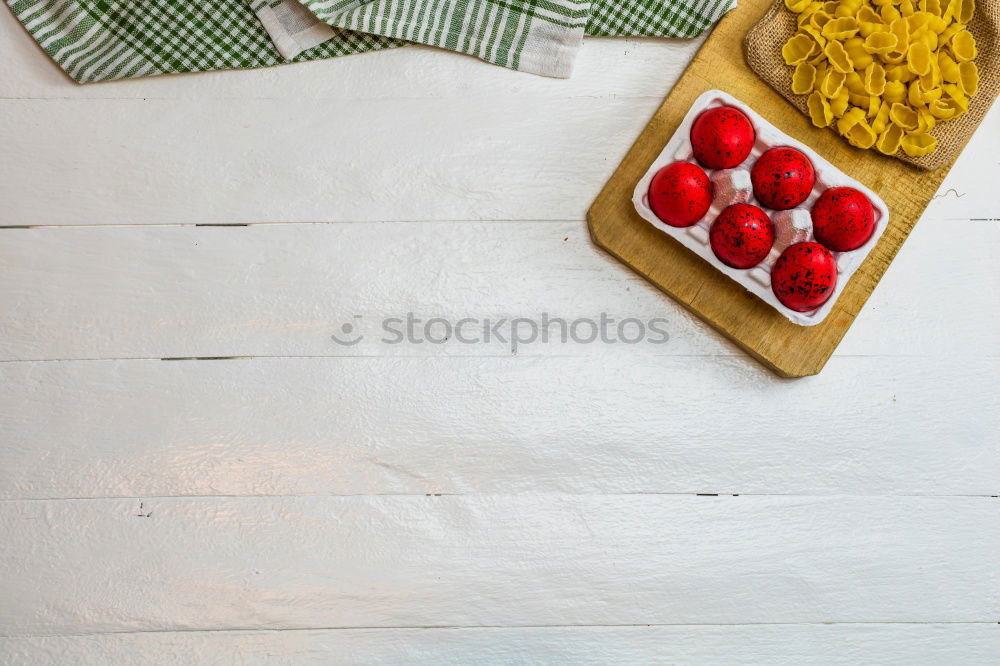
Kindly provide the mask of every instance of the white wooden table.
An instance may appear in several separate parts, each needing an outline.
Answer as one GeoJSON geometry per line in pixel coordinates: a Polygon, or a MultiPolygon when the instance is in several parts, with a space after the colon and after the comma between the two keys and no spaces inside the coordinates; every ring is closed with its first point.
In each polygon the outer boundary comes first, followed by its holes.
{"type": "Polygon", "coordinates": [[[992,111],[822,375],[797,381],[778,379],[589,242],[583,212],[699,45],[640,40],[588,40],[572,80],[558,81],[505,71],[466,57],[416,48],[262,71],[206,74],[77,87],[64,78],[3,9],[0,13],[0,147],[0,347],[0,664],[372,663],[377,664],[649,663],[996,664],[1000,650],[1000,402],[998,398],[1000,105],[992,111]],[[331,340],[346,322],[358,330],[409,311],[426,318],[598,317],[664,318],[668,344],[530,344],[513,353],[503,344],[385,344],[369,335],[352,347],[331,340]]]}

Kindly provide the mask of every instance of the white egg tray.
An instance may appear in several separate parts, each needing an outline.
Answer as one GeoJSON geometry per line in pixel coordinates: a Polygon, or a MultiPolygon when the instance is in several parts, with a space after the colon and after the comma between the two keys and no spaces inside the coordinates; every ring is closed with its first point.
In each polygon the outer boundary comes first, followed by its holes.
{"type": "MultiPolygon", "coordinates": [[[[809,326],[820,324],[831,310],[845,286],[880,238],[888,225],[889,213],[886,203],[871,190],[842,172],[806,145],[786,135],[744,103],[721,90],[710,90],[698,97],[671,138],[636,186],[633,196],[633,203],[640,216],[661,231],[669,235],[733,280],[777,310],[796,325],[809,326]],[[874,206],[875,229],[871,238],[861,247],[849,252],[831,252],[837,261],[838,275],[834,293],[822,306],[808,312],[797,312],[781,304],[772,292],[770,277],[771,269],[781,252],[793,239],[789,225],[779,225],[775,219],[776,213],[791,213],[762,207],[775,224],[776,234],[774,247],[764,261],[751,269],[736,269],[723,264],[715,255],[709,243],[710,225],[728,204],[717,186],[713,203],[705,217],[691,227],[673,227],[662,222],[653,212],[648,203],[648,192],[652,178],[662,167],[677,161],[688,161],[696,164],[689,136],[693,122],[706,109],[725,105],[736,107],[748,116],[756,132],[756,141],[749,157],[733,170],[745,170],[745,177],[739,175],[736,179],[749,183],[749,171],[756,159],[765,151],[775,146],[791,146],[803,152],[812,162],[816,176],[814,187],[808,198],[792,214],[804,221],[813,204],[823,191],[831,187],[850,186],[864,193],[874,206]]],[[[810,223],[798,235],[794,242],[815,241],[810,223]]],[[[712,180],[718,170],[704,169],[712,180]]],[[[749,203],[761,206],[750,192],[749,203]]]]}

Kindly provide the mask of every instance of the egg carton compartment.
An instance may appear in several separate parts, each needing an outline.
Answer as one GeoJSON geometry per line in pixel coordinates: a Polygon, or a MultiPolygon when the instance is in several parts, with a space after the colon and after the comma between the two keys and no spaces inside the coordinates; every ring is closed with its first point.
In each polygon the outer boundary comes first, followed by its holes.
{"type": "Polygon", "coordinates": [[[786,135],[743,102],[720,90],[709,90],[697,98],[672,136],[636,186],[632,201],[640,216],[659,230],[669,235],[733,280],[777,310],[795,324],[809,327],[821,323],[833,307],[847,283],[878,241],[888,225],[889,213],[886,203],[870,189],[832,165],[808,146],[786,135]],[[833,294],[824,304],[813,310],[800,312],[788,308],[779,301],[771,289],[771,269],[783,250],[792,243],[815,240],[812,230],[810,211],[817,198],[827,189],[841,186],[853,187],[867,196],[873,206],[875,226],[872,236],[863,246],[848,252],[830,251],[837,263],[838,275],[833,294]],[[775,242],[769,254],[760,264],[748,269],[733,268],[721,262],[715,255],[709,243],[709,228],[722,210],[733,203],[751,203],[760,207],[767,213],[775,227],[775,242]],[[705,216],[691,227],[673,227],[663,222],[653,213],[648,200],[648,193],[653,176],[663,167],[677,161],[691,162],[703,169],[714,185],[713,202],[705,216]],[[697,117],[706,110],[718,106],[733,106],[747,115],[756,132],[756,140],[750,155],[736,168],[716,170],[703,167],[695,160],[690,140],[691,127],[697,117]],[[750,179],[750,169],[759,156],[772,147],[788,146],[803,152],[813,164],[815,175],[814,187],[806,200],[794,209],[779,211],[762,206],[753,195],[750,179]]]}

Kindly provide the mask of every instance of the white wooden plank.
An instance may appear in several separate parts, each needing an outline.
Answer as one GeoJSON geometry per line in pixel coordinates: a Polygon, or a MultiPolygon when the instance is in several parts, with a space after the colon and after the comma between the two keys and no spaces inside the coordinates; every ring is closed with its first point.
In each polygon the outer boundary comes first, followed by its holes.
{"type": "Polygon", "coordinates": [[[372,497],[111,500],[0,502],[1,554],[7,573],[0,582],[0,635],[213,629],[378,627],[861,622],[995,622],[1000,610],[995,554],[1000,545],[1000,500],[993,498],[827,498],[628,496],[372,497]]]}
{"type": "Polygon", "coordinates": [[[857,357],[835,358],[820,376],[798,381],[780,380],[748,359],[607,356],[584,361],[572,357],[540,359],[273,359],[171,362],[153,361],[0,364],[0,420],[4,445],[0,450],[0,499],[205,495],[271,495],[437,493],[729,493],[903,495],[995,495],[1000,493],[1000,401],[992,387],[1000,365],[996,358],[930,361],[857,357]]]}
{"type": "Polygon", "coordinates": [[[760,666],[853,666],[864,663],[886,666],[927,666],[936,665],[993,666],[1000,649],[1000,624],[851,625],[777,625],[493,628],[389,629],[223,632],[182,632],[0,638],[0,660],[12,664],[102,666],[228,664],[351,664],[463,666],[470,664],[520,664],[529,663],[590,665],[671,663],[704,666],[760,666]]]}
{"type": "Polygon", "coordinates": [[[574,76],[569,79],[555,79],[516,72],[484,63],[476,58],[422,46],[275,68],[155,77],[82,86],[74,83],[41,51],[8,10],[0,13],[0,98],[177,99],[203,100],[210,99],[393,99],[397,105],[414,98],[460,98],[507,95],[527,97],[628,96],[664,97],[704,40],[624,39],[587,39],[576,60],[574,76]]]}
{"type": "Polygon", "coordinates": [[[970,218],[987,218],[995,221],[1000,219],[1000,208],[995,191],[996,184],[1000,174],[1000,102],[995,102],[981,124],[947,175],[938,192],[927,208],[924,216],[943,219],[962,220],[970,218]]]}
{"type": "MultiPolygon", "coordinates": [[[[659,103],[659,97],[522,98],[508,95],[465,99],[306,100],[266,99],[186,100],[0,100],[0,140],[8,157],[0,163],[0,225],[51,225],[428,220],[580,219],[659,103]]],[[[990,185],[998,171],[981,166],[994,163],[999,140],[986,124],[984,142],[975,141],[964,161],[970,163],[947,185],[964,196],[942,196],[928,214],[936,218],[997,216],[990,185]]],[[[1000,111],[989,117],[1000,123],[1000,111]]]]}
{"type": "MultiPolygon", "coordinates": [[[[234,228],[157,227],[3,230],[0,259],[6,273],[0,283],[0,360],[289,355],[511,355],[510,331],[486,344],[464,344],[454,335],[445,343],[385,344],[399,337],[384,333],[383,320],[412,312],[425,323],[434,317],[477,319],[476,335],[465,329],[463,339],[485,339],[480,322],[549,316],[599,320],[602,312],[619,321],[636,316],[645,324],[658,317],[671,339],[665,344],[583,344],[554,342],[558,327],[548,343],[521,344],[517,355],[634,355],[743,354],[630,271],[593,246],[582,223],[422,223],[418,224],[262,225],[234,228]],[[365,337],[355,346],[337,345],[331,337],[347,322],[365,337]]],[[[994,353],[1000,322],[983,303],[1000,285],[1000,265],[994,259],[1000,228],[989,222],[965,223],[957,235],[954,223],[929,221],[918,227],[840,349],[841,354],[977,356],[994,353]],[[908,331],[903,340],[887,331],[908,331]]],[[[593,326],[580,323],[576,339],[588,341],[593,326]]],[[[447,332],[440,323],[430,331],[440,339],[447,332]]],[[[638,327],[631,323],[626,335],[636,336],[638,327]]]]}
{"type": "MultiPolygon", "coordinates": [[[[8,274],[0,284],[0,327],[4,332],[0,348],[2,359],[283,355],[512,355],[510,336],[490,336],[490,344],[417,344],[387,345],[381,322],[384,317],[447,317],[454,322],[469,316],[482,321],[542,316],[598,319],[604,310],[617,319],[663,317],[672,340],[667,344],[642,344],[648,353],[735,353],[718,336],[701,334],[702,326],[591,244],[582,223],[404,223],[331,225],[269,225],[227,229],[184,227],[6,230],[0,253],[8,274]],[[349,322],[368,336],[357,346],[339,346],[330,337],[349,322]]],[[[596,345],[578,345],[567,337],[567,344],[551,342],[547,351],[522,345],[518,353],[602,353],[596,345]]],[[[486,340],[481,330],[463,337],[486,340]]]]}
{"type": "Polygon", "coordinates": [[[481,98],[477,99],[347,100],[300,100],[290,112],[288,100],[0,100],[0,140],[9,157],[0,163],[0,224],[9,225],[117,224],[460,219],[580,219],[658,104],[658,99],[553,99],[481,98]]]}

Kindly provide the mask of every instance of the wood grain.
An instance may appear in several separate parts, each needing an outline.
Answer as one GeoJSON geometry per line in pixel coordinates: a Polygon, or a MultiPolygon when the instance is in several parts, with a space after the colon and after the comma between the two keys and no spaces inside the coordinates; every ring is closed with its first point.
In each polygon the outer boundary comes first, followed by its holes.
{"type": "Polygon", "coordinates": [[[864,622],[995,622],[1000,612],[995,556],[1000,544],[1000,501],[994,498],[830,497],[705,497],[660,495],[417,497],[265,497],[84,500],[61,502],[0,502],[0,557],[6,573],[0,580],[0,636],[137,631],[393,627],[864,622]]]}
{"type": "MultiPolygon", "coordinates": [[[[494,338],[480,344],[381,344],[380,319],[403,316],[493,319],[528,317],[598,318],[602,312],[620,321],[632,317],[662,319],[671,339],[665,344],[523,344],[516,351],[517,356],[577,355],[591,357],[614,354],[652,361],[651,356],[735,355],[744,360],[741,352],[607,254],[595,250],[581,222],[483,222],[467,221],[283,225],[251,225],[247,227],[117,226],[4,230],[0,249],[0,303],[0,360],[254,356],[382,356],[415,355],[512,356],[511,343],[494,338]],[[330,337],[343,322],[353,322],[369,336],[353,347],[337,346],[330,337]]],[[[1000,277],[993,248],[1000,244],[1000,226],[989,222],[926,219],[838,353],[871,355],[980,356],[1000,335],[1000,319],[983,306],[983,291],[963,289],[969,283],[1000,290],[1000,277]],[[902,346],[885,331],[909,330],[902,346]],[[928,300],[941,304],[933,309],[923,306],[928,300]]]]}
{"type": "Polygon", "coordinates": [[[811,624],[531,627],[283,630],[273,631],[150,632],[7,638],[0,637],[0,663],[40,666],[149,666],[187,666],[209,664],[328,666],[334,664],[400,666],[419,664],[438,666],[549,664],[644,666],[667,663],[676,666],[856,666],[863,663],[884,666],[948,665],[995,666],[1000,647],[1000,625],[995,623],[895,624],[866,623],[862,624],[811,624]]]}
{"type": "Polygon", "coordinates": [[[835,357],[822,376],[799,382],[785,381],[742,357],[664,357],[618,354],[584,358],[287,358],[190,361],[88,361],[0,364],[0,499],[34,499],[178,496],[543,493],[677,493],[859,495],[996,495],[1000,489],[1000,397],[983,389],[1000,371],[998,358],[835,357]],[[964,377],[960,386],[925,379],[950,373],[964,377]]]}
{"type": "Polygon", "coordinates": [[[948,168],[925,172],[873,152],[854,149],[832,133],[812,127],[810,121],[747,68],[740,46],[743,36],[770,6],[770,0],[748,0],[721,21],[633,146],[587,214],[594,242],[606,249],[780,375],[792,378],[816,374],[823,368],[943,180],[948,168]],[[632,188],[662,148],[698,95],[716,87],[746,102],[785,133],[808,144],[837,167],[875,190],[890,208],[889,228],[847,285],[824,323],[812,327],[799,327],[669,237],[639,218],[631,203],[632,188]]]}

